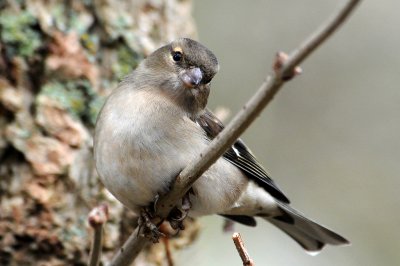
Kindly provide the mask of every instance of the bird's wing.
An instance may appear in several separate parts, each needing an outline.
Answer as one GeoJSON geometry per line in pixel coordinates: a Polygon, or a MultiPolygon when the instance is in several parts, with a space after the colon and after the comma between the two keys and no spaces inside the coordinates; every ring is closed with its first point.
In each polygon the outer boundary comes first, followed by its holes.
{"type": "MultiPolygon", "coordinates": [[[[268,175],[264,169],[259,163],[251,152],[246,146],[242,140],[238,139],[223,155],[225,159],[240,169],[250,178],[263,188],[274,197],[284,203],[290,203],[289,199],[284,194],[277,186],[274,182],[268,175]]],[[[209,138],[212,139],[216,137],[224,128],[224,126],[220,120],[210,111],[206,110],[203,114],[196,119],[196,123],[200,125],[206,133],[209,138]]]]}

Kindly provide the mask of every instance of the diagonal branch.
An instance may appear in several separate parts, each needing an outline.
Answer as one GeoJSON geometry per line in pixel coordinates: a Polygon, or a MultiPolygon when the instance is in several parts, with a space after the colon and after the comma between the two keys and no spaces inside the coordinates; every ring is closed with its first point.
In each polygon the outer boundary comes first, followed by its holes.
{"type": "MultiPolygon", "coordinates": [[[[156,224],[166,217],[179,200],[183,197],[197,179],[226,151],[255,119],[272,99],[286,81],[293,77],[299,71],[295,68],[302,62],[334,32],[349,16],[360,0],[350,0],[340,8],[335,15],[320,26],[317,30],[286,58],[282,57],[282,53],[279,53],[274,66],[274,73],[268,76],[258,90],[226,127],[210,144],[207,148],[180,173],[176,179],[172,189],[158,200],[156,208],[158,217],[154,218],[153,222],[156,224]]],[[[148,241],[139,235],[141,235],[137,228],[112,260],[111,265],[129,265],[135,258],[148,241]]]]}

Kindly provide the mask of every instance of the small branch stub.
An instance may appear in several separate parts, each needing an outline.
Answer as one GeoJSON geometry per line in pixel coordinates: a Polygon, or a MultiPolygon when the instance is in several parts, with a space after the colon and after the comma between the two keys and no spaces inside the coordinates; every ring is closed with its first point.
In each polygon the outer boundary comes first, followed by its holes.
{"type": "Polygon", "coordinates": [[[106,223],[108,219],[109,212],[108,211],[108,206],[105,204],[101,204],[101,205],[94,207],[90,212],[88,216],[88,221],[91,227],[94,228],[102,225],[106,223]]]}
{"type": "Polygon", "coordinates": [[[93,237],[88,266],[95,266],[99,265],[101,254],[102,239],[103,229],[103,225],[107,222],[108,218],[108,206],[105,204],[101,204],[91,210],[88,216],[88,221],[90,225],[93,229],[93,237]]]}
{"type": "Polygon", "coordinates": [[[238,252],[240,256],[244,266],[255,266],[254,262],[253,261],[250,257],[244,245],[244,243],[239,233],[235,232],[232,236],[233,241],[238,252]]]}
{"type": "MultiPolygon", "coordinates": [[[[280,75],[278,74],[283,70],[283,66],[285,65],[289,58],[289,55],[284,52],[281,51],[276,54],[276,57],[273,65],[273,69],[276,75],[280,75]]],[[[285,81],[291,80],[294,77],[301,74],[302,72],[302,70],[300,66],[295,66],[292,72],[287,75],[281,77],[285,81]]]]}

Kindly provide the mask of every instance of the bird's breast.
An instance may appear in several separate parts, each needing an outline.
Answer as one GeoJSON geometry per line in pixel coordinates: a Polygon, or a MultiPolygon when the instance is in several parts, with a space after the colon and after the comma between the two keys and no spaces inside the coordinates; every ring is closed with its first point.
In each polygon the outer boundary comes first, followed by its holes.
{"type": "Polygon", "coordinates": [[[121,95],[117,94],[110,96],[100,115],[95,134],[95,153],[96,167],[103,182],[110,192],[131,209],[135,209],[139,206],[144,206],[151,202],[156,194],[166,192],[171,182],[195,155],[196,156],[206,145],[206,140],[200,128],[194,123],[173,103],[148,91],[139,91],[121,95]]]}
{"type": "MultiPolygon", "coordinates": [[[[115,94],[110,97],[103,108],[96,127],[95,142],[95,157],[97,170],[103,182],[110,192],[130,209],[137,211],[139,207],[144,207],[153,201],[156,194],[164,194],[169,188],[171,183],[175,178],[188,164],[192,160],[205,149],[209,143],[201,127],[188,118],[186,114],[173,103],[148,91],[139,91],[121,95],[115,94]]],[[[247,181],[241,171],[224,159],[220,159],[192,186],[195,193],[192,197],[194,215],[203,215],[221,212],[232,205],[239,197],[247,181]]]]}

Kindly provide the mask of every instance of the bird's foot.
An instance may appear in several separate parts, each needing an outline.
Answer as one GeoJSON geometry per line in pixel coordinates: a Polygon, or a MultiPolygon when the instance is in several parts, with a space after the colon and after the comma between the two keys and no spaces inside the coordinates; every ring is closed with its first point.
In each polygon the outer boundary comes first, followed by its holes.
{"type": "Polygon", "coordinates": [[[190,209],[191,209],[192,205],[190,199],[190,194],[193,191],[189,190],[182,199],[182,204],[180,208],[176,207],[172,210],[168,218],[168,220],[171,226],[174,230],[184,230],[184,226],[183,222],[188,215],[190,209]]]}
{"type": "Polygon", "coordinates": [[[152,219],[154,214],[147,208],[143,208],[141,211],[139,219],[139,228],[140,228],[139,232],[142,232],[144,236],[150,240],[154,243],[158,243],[160,237],[165,237],[165,236],[151,220],[152,219]]]}

